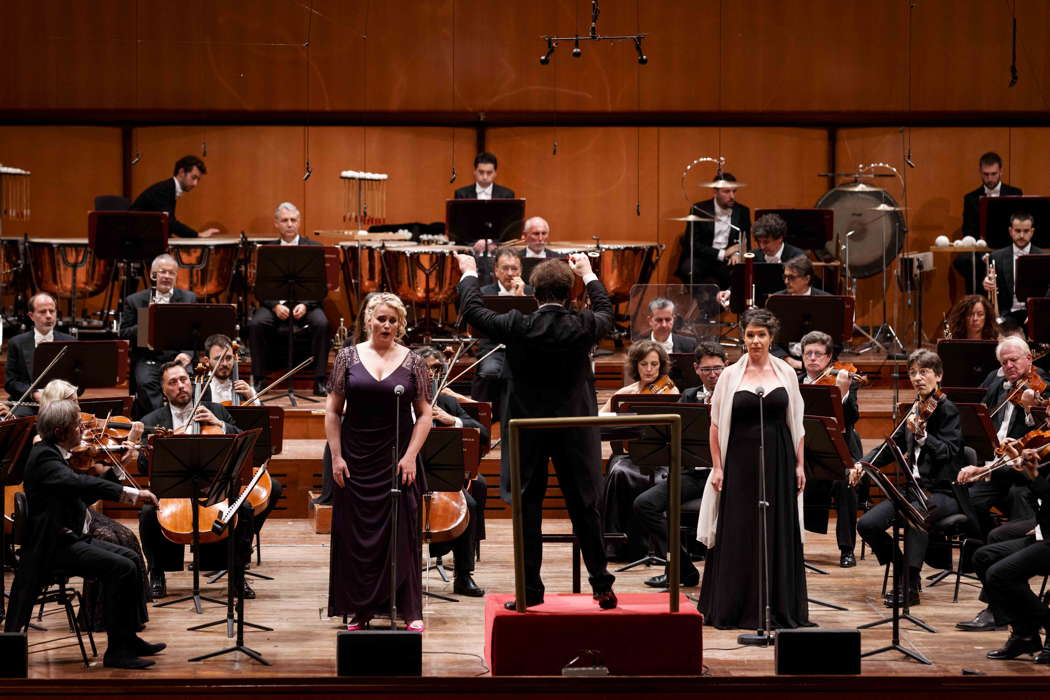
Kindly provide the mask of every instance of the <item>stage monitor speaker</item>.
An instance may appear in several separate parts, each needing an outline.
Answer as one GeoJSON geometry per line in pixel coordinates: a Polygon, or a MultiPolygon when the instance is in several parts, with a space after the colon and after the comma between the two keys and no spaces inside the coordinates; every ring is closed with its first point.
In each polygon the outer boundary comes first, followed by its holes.
{"type": "Polygon", "coordinates": [[[418,632],[395,630],[358,630],[339,632],[337,638],[337,672],[339,676],[422,676],[422,634],[418,632]]]}
{"type": "Polygon", "coordinates": [[[28,657],[27,636],[22,633],[0,633],[0,678],[26,678],[28,669],[28,657]]]}
{"type": "Polygon", "coordinates": [[[789,629],[777,631],[775,642],[775,666],[777,674],[794,675],[858,675],[861,671],[861,632],[855,629],[839,630],[815,629],[789,629]]]}

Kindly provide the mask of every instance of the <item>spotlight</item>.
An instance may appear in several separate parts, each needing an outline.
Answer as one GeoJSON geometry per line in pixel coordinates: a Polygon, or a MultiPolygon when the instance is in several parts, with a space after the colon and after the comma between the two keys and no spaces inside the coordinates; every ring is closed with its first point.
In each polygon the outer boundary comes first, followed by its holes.
{"type": "Polygon", "coordinates": [[[642,39],[639,37],[635,37],[633,40],[637,54],[638,58],[637,59],[639,64],[644,65],[648,64],[648,57],[643,53],[642,44],[642,39]]]}
{"type": "Polygon", "coordinates": [[[452,166],[451,171],[451,175],[449,181],[450,184],[454,183],[457,179],[458,176],[456,170],[454,166],[452,166]]]}
{"type": "Polygon", "coordinates": [[[551,38],[547,38],[547,50],[545,54],[540,57],[540,62],[543,66],[549,64],[551,55],[552,55],[556,47],[556,43],[551,38]]]}
{"type": "Polygon", "coordinates": [[[304,182],[309,180],[312,175],[312,170],[311,163],[307,159],[305,167],[305,172],[302,178],[304,182]]]}
{"type": "Polygon", "coordinates": [[[577,37],[574,42],[574,47],[572,51],[572,55],[574,58],[578,58],[582,56],[582,51],[579,45],[579,38],[577,37]]]}

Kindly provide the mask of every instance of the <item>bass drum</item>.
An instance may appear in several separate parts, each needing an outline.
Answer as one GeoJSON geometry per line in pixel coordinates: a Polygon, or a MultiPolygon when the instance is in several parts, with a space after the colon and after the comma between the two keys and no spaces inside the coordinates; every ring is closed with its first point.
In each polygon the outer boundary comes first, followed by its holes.
{"type": "Polygon", "coordinates": [[[865,278],[877,275],[897,257],[903,246],[906,229],[905,221],[901,211],[874,211],[879,205],[898,206],[892,196],[884,190],[862,191],[852,191],[833,189],[821,197],[815,206],[834,210],[834,236],[827,246],[827,253],[845,264],[848,258],[843,247],[846,243],[846,233],[854,232],[849,238],[848,265],[851,276],[857,278],[865,278]]]}

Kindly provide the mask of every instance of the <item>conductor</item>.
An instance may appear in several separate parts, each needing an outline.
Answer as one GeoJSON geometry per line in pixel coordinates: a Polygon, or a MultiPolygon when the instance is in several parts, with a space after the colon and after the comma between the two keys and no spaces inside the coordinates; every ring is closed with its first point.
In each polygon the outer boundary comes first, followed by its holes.
{"type": "MultiPolygon", "coordinates": [[[[529,278],[540,306],[537,311],[525,315],[516,310],[499,314],[483,306],[474,257],[457,255],[462,277],[458,288],[461,316],[470,324],[485,331],[489,339],[506,345],[506,365],[510,374],[504,403],[507,420],[516,418],[594,416],[597,410],[590,354],[592,347],[611,331],[614,311],[605,289],[592,270],[587,255],[570,255],[571,269],[559,260],[548,260],[538,265],[529,278]],[[575,312],[564,306],[573,286],[573,272],[584,280],[593,309],[575,312]]],[[[531,432],[521,446],[526,606],[535,606],[544,602],[544,588],[540,575],[542,557],[541,520],[548,475],[547,462],[552,460],[587,570],[594,598],[602,609],[616,608],[617,599],[611,588],[614,578],[608,571],[597,504],[601,486],[599,433],[596,427],[550,429],[531,432]]],[[[514,601],[505,606],[515,610],[514,601]]]]}

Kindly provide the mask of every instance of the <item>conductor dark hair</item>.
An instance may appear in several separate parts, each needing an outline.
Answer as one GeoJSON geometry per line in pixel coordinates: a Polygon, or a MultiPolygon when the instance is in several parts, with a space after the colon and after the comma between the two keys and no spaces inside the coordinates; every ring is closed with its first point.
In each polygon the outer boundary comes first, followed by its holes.
{"type": "Polygon", "coordinates": [[[755,222],[752,233],[755,238],[767,237],[773,240],[780,240],[784,238],[787,232],[787,225],[783,218],[776,214],[770,213],[759,217],[755,222]]]}
{"type": "Polygon", "coordinates": [[[652,352],[657,352],[660,362],[659,376],[664,376],[668,374],[670,370],[670,360],[663,346],[651,340],[643,340],[635,343],[628,349],[628,371],[631,377],[636,381],[640,381],[640,374],[638,368],[638,364],[652,352]]]}
{"type": "Polygon", "coordinates": [[[207,170],[204,161],[198,157],[191,155],[187,155],[176,161],[174,168],[173,175],[178,175],[179,171],[191,172],[194,167],[198,168],[202,174],[206,174],[207,170]]]}
{"type": "Polygon", "coordinates": [[[217,345],[222,348],[232,348],[232,340],[226,335],[217,333],[210,336],[204,341],[204,349],[205,353],[210,353],[212,347],[217,345]]]}
{"type": "Polygon", "coordinates": [[[773,313],[763,308],[754,308],[745,312],[742,319],[745,330],[749,326],[753,326],[765,328],[771,336],[775,338],[780,328],[780,321],[773,313]]]}
{"type": "Polygon", "coordinates": [[[1034,225],[1034,217],[1031,213],[1024,211],[1018,211],[1011,214],[1010,221],[1011,227],[1016,222],[1022,222],[1026,221],[1034,225]]]}
{"type": "Polygon", "coordinates": [[[1002,159],[998,153],[990,151],[985,153],[980,157],[979,164],[981,166],[988,166],[995,165],[1002,166],[1002,159]]]}
{"type": "Polygon", "coordinates": [[[784,262],[784,268],[791,271],[800,276],[808,276],[812,278],[814,268],[811,260],[806,255],[799,255],[784,262]]]}
{"type": "Polygon", "coordinates": [[[534,289],[535,296],[540,304],[553,302],[558,303],[564,303],[568,298],[573,285],[573,272],[564,261],[555,259],[542,262],[533,269],[528,282],[534,289]]]}
{"type": "Polygon", "coordinates": [[[479,164],[485,163],[492,165],[494,169],[498,169],[498,162],[496,156],[489,152],[481,152],[474,158],[474,168],[477,168],[479,164]]]}
{"type": "Polygon", "coordinates": [[[42,407],[36,421],[36,429],[42,440],[53,443],[62,442],[79,423],[80,417],[79,407],[74,401],[68,400],[53,401],[42,407]]]}
{"type": "Polygon", "coordinates": [[[697,364],[705,357],[719,357],[724,363],[727,358],[725,350],[718,344],[712,341],[702,341],[695,347],[694,363],[697,364]]]}
{"type": "Polygon", "coordinates": [[[943,366],[941,358],[935,352],[925,349],[917,349],[909,355],[907,364],[909,371],[913,368],[922,369],[930,369],[936,374],[943,375],[943,366]]]}

